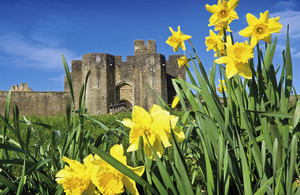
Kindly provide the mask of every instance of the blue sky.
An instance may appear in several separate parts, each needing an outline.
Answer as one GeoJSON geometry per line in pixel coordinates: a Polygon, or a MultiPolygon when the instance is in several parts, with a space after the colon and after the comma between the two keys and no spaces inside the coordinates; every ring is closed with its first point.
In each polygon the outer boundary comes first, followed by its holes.
{"type": "MultiPolygon", "coordinates": [[[[168,28],[170,25],[174,30],[180,25],[183,32],[192,36],[192,41],[207,71],[212,66],[213,52],[206,52],[205,38],[209,33],[208,20],[211,14],[206,11],[205,4],[216,4],[218,0],[105,0],[0,0],[0,90],[8,90],[13,85],[27,82],[34,91],[63,91],[63,80],[64,72],[61,57],[63,53],[69,63],[74,59],[81,59],[81,56],[87,53],[108,53],[114,55],[122,55],[125,61],[127,55],[133,55],[133,41],[137,39],[150,40],[155,40],[157,45],[157,51],[166,56],[175,54],[172,49],[165,42],[171,34],[168,28]]],[[[278,41],[276,55],[273,64],[282,64],[281,52],[284,48],[286,39],[286,25],[290,23],[290,34],[294,79],[293,83],[296,89],[300,93],[300,47],[300,2],[296,0],[281,1],[271,0],[241,0],[236,9],[240,19],[232,22],[231,28],[234,32],[235,41],[243,41],[247,39],[238,36],[238,32],[247,26],[246,13],[251,13],[258,18],[260,12],[270,11],[270,17],[281,16],[279,21],[283,26],[282,33],[278,34],[278,41]]],[[[191,51],[189,46],[186,51],[191,51]]],[[[180,50],[177,54],[183,54],[180,50]]]]}

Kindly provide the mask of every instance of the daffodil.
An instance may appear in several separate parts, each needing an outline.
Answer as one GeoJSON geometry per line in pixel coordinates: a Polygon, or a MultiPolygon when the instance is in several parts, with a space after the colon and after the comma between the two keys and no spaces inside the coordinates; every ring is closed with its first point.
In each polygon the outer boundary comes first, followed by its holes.
{"type": "Polygon", "coordinates": [[[222,80],[218,80],[220,84],[218,86],[217,90],[221,93],[223,93],[223,89],[225,93],[227,90],[225,83],[225,80],[220,81],[222,80]]]}
{"type": "MultiPolygon", "coordinates": [[[[223,37],[224,36],[224,32],[223,28],[224,30],[223,26],[223,22],[218,22],[215,26],[214,31],[219,31],[217,35],[223,37]]],[[[232,32],[232,29],[231,31],[229,24],[233,21],[229,20],[231,21],[228,21],[228,24],[225,30],[228,32],[232,32]]]]}
{"type": "Polygon", "coordinates": [[[179,96],[176,95],[173,100],[172,103],[171,108],[172,106],[172,109],[176,107],[179,102],[179,96]]]}
{"type": "Polygon", "coordinates": [[[223,28],[227,29],[228,24],[233,20],[235,19],[239,19],[238,15],[237,14],[234,9],[236,8],[239,2],[239,0],[228,0],[230,1],[225,0],[221,1],[222,0],[218,0],[218,3],[219,4],[210,6],[211,5],[206,4],[206,7],[207,11],[213,14],[210,18],[209,21],[210,22],[208,26],[219,25],[220,22],[222,22],[223,26],[223,28]]]}
{"type": "MultiPolygon", "coordinates": [[[[133,194],[139,194],[136,185],[135,181],[131,179],[113,167],[105,161],[99,157],[95,156],[95,160],[92,163],[96,166],[91,176],[91,179],[96,186],[103,195],[109,195],[120,194],[125,191],[124,187],[125,185],[126,190],[133,194]]],[[[123,146],[116,144],[110,150],[110,155],[125,165],[133,171],[140,176],[144,173],[145,168],[142,166],[136,167],[134,168],[127,165],[127,159],[124,153],[123,146]]]]}
{"type": "Polygon", "coordinates": [[[191,37],[191,36],[183,34],[180,29],[180,26],[178,26],[178,31],[173,31],[173,30],[170,26],[169,28],[172,34],[173,35],[169,37],[166,42],[168,44],[172,47],[174,48],[172,49],[176,52],[178,51],[179,47],[183,50],[185,51],[186,49],[184,42],[185,41],[190,39],[191,37]]]}
{"type": "Polygon", "coordinates": [[[188,63],[190,60],[191,59],[187,59],[187,58],[185,55],[179,58],[177,58],[178,63],[179,67],[180,68],[185,65],[189,67],[190,67],[188,63]]]}
{"type": "Polygon", "coordinates": [[[234,45],[228,44],[226,44],[227,48],[227,56],[221,57],[215,60],[216,63],[221,64],[225,63],[226,65],[226,75],[228,79],[232,77],[236,74],[238,74],[248,79],[252,79],[252,72],[248,64],[248,60],[253,57],[253,47],[249,45],[247,41],[243,42],[245,43],[240,43],[236,42],[234,45]]]}
{"type": "Polygon", "coordinates": [[[91,194],[96,194],[96,192],[95,185],[91,182],[90,177],[91,174],[95,166],[91,163],[94,159],[92,155],[88,155],[84,160],[84,164],[82,164],[76,160],[72,160],[66,157],[62,157],[62,161],[66,162],[69,166],[65,165],[65,167],[59,171],[56,175],[56,179],[57,183],[62,184],[63,187],[66,194],[69,195],[91,194]]]}
{"type": "Polygon", "coordinates": [[[224,50],[225,47],[224,44],[222,37],[215,34],[214,31],[210,30],[209,36],[204,38],[206,38],[206,39],[205,43],[207,47],[207,51],[212,50],[216,52],[224,50]]]}
{"type": "Polygon", "coordinates": [[[264,12],[266,13],[260,13],[260,17],[258,20],[256,17],[249,13],[246,15],[247,21],[249,26],[239,32],[240,35],[246,37],[251,37],[251,45],[254,46],[261,40],[265,41],[266,42],[271,43],[271,34],[274,33],[279,33],[282,27],[282,25],[277,21],[279,21],[279,17],[269,19],[269,11],[264,12]]]}
{"type": "Polygon", "coordinates": [[[130,132],[130,136],[129,141],[130,145],[126,151],[130,152],[138,150],[140,137],[142,137],[144,145],[144,149],[145,153],[150,159],[155,160],[151,149],[146,139],[146,135],[149,141],[149,142],[156,152],[156,153],[160,158],[164,151],[164,147],[170,147],[172,142],[171,135],[171,129],[173,130],[176,138],[179,142],[183,140],[185,136],[181,129],[175,126],[178,120],[178,117],[172,115],[167,111],[163,110],[159,105],[153,105],[148,113],[144,108],[138,106],[134,106],[132,116],[132,120],[127,118],[123,120],[123,124],[131,129],[130,132]]]}

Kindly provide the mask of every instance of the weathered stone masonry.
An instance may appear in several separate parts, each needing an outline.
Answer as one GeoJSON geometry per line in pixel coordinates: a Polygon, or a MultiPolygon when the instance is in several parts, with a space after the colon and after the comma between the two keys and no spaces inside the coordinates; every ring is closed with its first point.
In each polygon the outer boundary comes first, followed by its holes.
{"type": "MultiPolygon", "coordinates": [[[[148,91],[148,85],[159,95],[170,104],[175,93],[171,82],[171,78],[178,77],[186,78],[185,71],[183,68],[179,69],[177,63],[177,59],[181,55],[174,55],[170,56],[167,62],[164,55],[156,53],[156,43],[152,40],[148,40],[146,45],[144,40],[136,40],[134,43],[134,56],[127,56],[126,61],[122,61],[122,56],[115,56],[104,53],[91,53],[83,55],[82,60],[73,60],[71,63],[71,75],[76,105],[78,109],[78,100],[79,94],[82,84],[85,80],[86,74],[90,69],[90,75],[87,87],[86,102],[86,106],[88,114],[104,114],[109,112],[109,107],[113,105],[125,104],[130,106],[134,105],[138,105],[148,109],[155,103],[154,96],[148,91]]],[[[23,90],[14,90],[12,93],[12,101],[16,103],[20,108],[20,112],[24,114],[53,115],[60,113],[64,113],[66,108],[67,99],[70,99],[69,86],[65,77],[64,92],[36,92],[30,91],[27,84],[18,85],[23,90]]],[[[7,91],[0,91],[0,112],[3,114],[7,91]]],[[[19,89],[15,85],[14,88],[19,89]]]]}

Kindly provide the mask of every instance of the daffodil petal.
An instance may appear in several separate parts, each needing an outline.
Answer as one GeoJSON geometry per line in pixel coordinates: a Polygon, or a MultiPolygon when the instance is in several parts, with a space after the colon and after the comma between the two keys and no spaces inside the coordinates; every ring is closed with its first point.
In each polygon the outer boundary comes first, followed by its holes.
{"type": "Polygon", "coordinates": [[[249,26],[244,29],[240,31],[239,30],[239,35],[246,37],[251,37],[252,35],[252,28],[253,27],[249,26]]]}
{"type": "Polygon", "coordinates": [[[180,100],[178,96],[174,96],[176,97],[173,99],[171,107],[172,109],[176,107],[179,102],[179,100],[180,100]]]}
{"type": "Polygon", "coordinates": [[[273,23],[269,23],[268,28],[271,32],[278,33],[280,33],[280,31],[282,28],[283,27],[282,24],[281,24],[278,22],[271,22],[273,23]]]}
{"type": "Polygon", "coordinates": [[[176,127],[173,129],[173,131],[177,142],[180,142],[184,140],[185,138],[185,134],[184,133],[180,128],[176,127]]]}
{"type": "Polygon", "coordinates": [[[205,7],[207,10],[209,12],[213,14],[217,12],[218,10],[218,6],[217,5],[213,5],[211,6],[207,4],[206,3],[205,7]]]}
{"type": "Polygon", "coordinates": [[[208,26],[212,26],[217,24],[219,21],[219,20],[218,16],[214,14],[214,15],[211,16],[209,20],[209,22],[210,22],[208,26]]]}
{"type": "Polygon", "coordinates": [[[136,187],[136,183],[135,181],[131,179],[126,176],[124,176],[122,180],[124,185],[126,189],[127,190],[132,194],[137,195],[135,194],[139,194],[137,189],[136,187]]]}
{"type": "Polygon", "coordinates": [[[160,139],[163,144],[165,148],[168,147],[172,146],[171,145],[169,141],[169,139],[167,135],[163,129],[159,134],[160,139]]]}
{"type": "Polygon", "coordinates": [[[169,29],[170,30],[173,35],[174,33],[174,31],[170,26],[169,29]]]}
{"type": "Polygon", "coordinates": [[[151,115],[156,112],[159,111],[163,110],[162,109],[159,105],[154,104],[150,109],[149,114],[150,112],[150,116],[151,115]]]}
{"type": "Polygon", "coordinates": [[[124,156],[123,146],[121,145],[115,144],[110,150],[110,154],[119,161],[123,163],[125,165],[127,165],[126,158],[126,156],[124,156]]]}
{"type": "Polygon", "coordinates": [[[215,63],[220,64],[224,64],[232,62],[231,61],[231,59],[227,56],[223,56],[225,57],[221,57],[215,60],[215,63]]]}
{"type": "Polygon", "coordinates": [[[127,118],[125,118],[124,120],[123,118],[122,124],[126,126],[126,127],[133,128],[134,124],[131,119],[127,118]]]}
{"type": "Polygon", "coordinates": [[[263,13],[260,13],[260,15],[259,22],[262,23],[266,23],[268,21],[269,17],[269,11],[268,10],[263,13]]]}
{"type": "Polygon", "coordinates": [[[83,159],[84,165],[86,166],[91,163],[94,159],[93,155],[91,154],[89,155],[83,159]]]}
{"type": "Polygon", "coordinates": [[[252,36],[251,39],[251,44],[250,45],[254,47],[258,42],[259,41],[256,36],[252,36]]]}
{"type": "Polygon", "coordinates": [[[245,78],[250,79],[252,78],[252,72],[248,64],[249,63],[239,63],[241,64],[237,64],[236,66],[238,69],[239,75],[245,78]]]}
{"type": "Polygon", "coordinates": [[[169,112],[168,112],[164,110],[160,110],[162,111],[158,111],[152,114],[153,119],[153,123],[151,125],[151,129],[155,130],[164,129],[168,128],[169,126],[169,120],[170,116],[169,112]]]}
{"type": "Polygon", "coordinates": [[[234,64],[227,64],[226,67],[226,75],[228,79],[229,79],[234,76],[234,75],[238,73],[238,71],[234,64]]]}
{"type": "Polygon", "coordinates": [[[258,23],[259,20],[253,15],[249,13],[246,15],[246,18],[249,26],[251,26],[257,23],[258,23]]]}
{"type": "Polygon", "coordinates": [[[174,129],[179,119],[179,117],[172,115],[170,117],[170,124],[172,129],[174,129]]]}
{"type": "Polygon", "coordinates": [[[162,145],[160,140],[156,140],[153,145],[154,151],[155,149],[157,156],[158,154],[158,156],[160,159],[163,153],[164,153],[164,149],[162,145]]]}
{"type": "Polygon", "coordinates": [[[188,40],[192,38],[192,36],[188,35],[182,35],[181,37],[183,41],[188,40]]]}
{"type": "Polygon", "coordinates": [[[229,0],[228,3],[228,9],[231,9],[229,10],[234,9],[235,9],[239,3],[239,0],[229,0]]]}
{"type": "Polygon", "coordinates": [[[128,167],[133,171],[137,174],[137,175],[142,176],[145,170],[145,166],[140,166],[136,167],[128,167]]]}
{"type": "Polygon", "coordinates": [[[144,151],[147,157],[152,160],[156,160],[155,159],[153,155],[152,151],[148,143],[144,143],[144,151]]]}
{"type": "Polygon", "coordinates": [[[182,40],[182,42],[179,43],[181,44],[179,44],[181,49],[185,51],[186,49],[185,44],[182,40]]]}
{"type": "Polygon", "coordinates": [[[84,170],[85,168],[85,166],[79,162],[75,160],[72,160],[66,157],[62,157],[62,161],[66,162],[68,163],[70,168],[75,171],[77,171],[84,170]]]}
{"type": "Polygon", "coordinates": [[[152,121],[152,119],[149,113],[143,108],[138,106],[134,106],[133,110],[132,117],[133,122],[138,122],[143,121],[144,125],[150,125],[152,121]]]}
{"type": "Polygon", "coordinates": [[[127,148],[127,152],[132,152],[138,150],[138,144],[133,143],[127,148]]]}

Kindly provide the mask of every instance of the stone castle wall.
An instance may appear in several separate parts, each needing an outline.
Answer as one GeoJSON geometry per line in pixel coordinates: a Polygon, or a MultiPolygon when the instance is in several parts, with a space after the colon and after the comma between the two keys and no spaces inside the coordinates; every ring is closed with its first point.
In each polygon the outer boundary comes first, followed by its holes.
{"type": "MultiPolygon", "coordinates": [[[[154,96],[149,91],[149,86],[168,103],[171,103],[173,97],[175,92],[172,86],[171,79],[179,76],[185,79],[185,71],[183,68],[179,69],[177,63],[178,55],[174,56],[169,56],[168,62],[163,55],[156,53],[156,45],[154,40],[148,40],[146,45],[144,40],[134,40],[134,56],[127,56],[126,61],[122,61],[122,57],[103,53],[91,53],[83,55],[81,60],[73,60],[71,64],[71,73],[70,71],[75,99],[75,109],[78,109],[79,95],[82,85],[85,81],[87,73],[90,69],[90,74],[86,90],[86,106],[88,114],[104,114],[110,112],[110,106],[122,103],[126,103],[126,105],[137,105],[149,109],[155,102],[154,96]]],[[[71,96],[69,90],[69,85],[65,77],[64,84],[64,92],[34,92],[29,88],[27,84],[20,84],[12,87],[12,101],[18,105],[22,114],[53,115],[60,113],[65,113],[66,106],[68,98],[71,102],[71,96]]],[[[3,113],[7,91],[0,91],[0,113],[3,113]]]]}
{"type": "MultiPolygon", "coordinates": [[[[39,92],[12,91],[11,98],[11,102],[15,103],[18,107],[21,114],[28,115],[56,115],[61,113],[65,113],[68,98],[69,99],[71,99],[70,94],[71,93],[65,92],[39,92]]],[[[0,91],[0,114],[3,115],[4,113],[5,103],[8,93],[8,91],[0,91]]],[[[11,110],[12,112],[12,107],[11,110]]]]}

